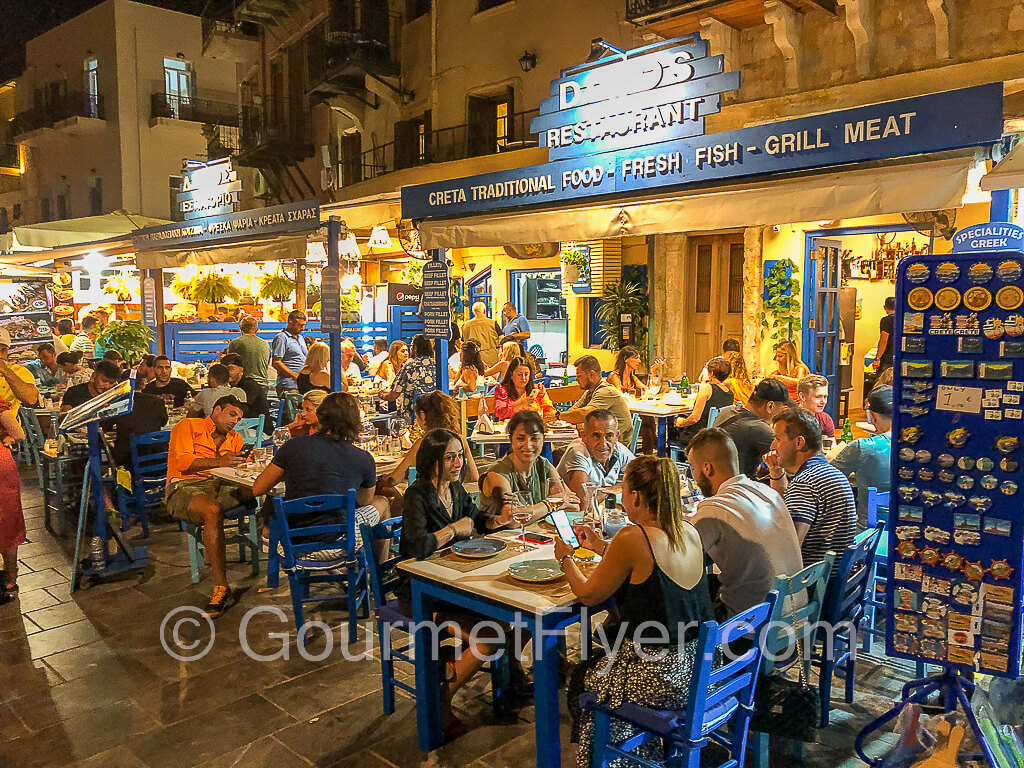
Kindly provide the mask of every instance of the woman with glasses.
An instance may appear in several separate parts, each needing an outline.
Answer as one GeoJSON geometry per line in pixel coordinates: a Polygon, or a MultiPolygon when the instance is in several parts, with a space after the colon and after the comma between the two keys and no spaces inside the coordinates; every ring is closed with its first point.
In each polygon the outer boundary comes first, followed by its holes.
{"type": "MultiPolygon", "coordinates": [[[[499,528],[512,522],[511,507],[505,507],[498,516],[488,515],[476,506],[462,484],[467,455],[463,440],[455,432],[445,429],[435,429],[424,435],[416,459],[417,478],[406,493],[400,542],[401,557],[423,559],[452,542],[499,528]]],[[[457,658],[444,658],[441,687],[442,709],[442,726],[447,737],[452,738],[465,732],[465,727],[454,715],[451,704],[454,693],[479,670],[485,658],[492,655],[497,648],[481,641],[471,631],[481,617],[459,608],[441,603],[435,616],[435,622],[449,621],[454,623],[467,646],[457,658]]],[[[411,615],[410,587],[407,577],[396,588],[403,614],[411,615]]]]}

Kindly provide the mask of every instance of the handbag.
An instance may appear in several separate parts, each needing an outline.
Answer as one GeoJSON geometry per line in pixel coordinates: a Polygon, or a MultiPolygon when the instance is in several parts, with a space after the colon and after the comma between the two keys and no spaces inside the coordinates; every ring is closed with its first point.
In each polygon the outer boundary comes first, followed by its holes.
{"type": "MultiPolygon", "coordinates": [[[[749,729],[781,738],[805,742],[815,742],[820,716],[820,701],[818,689],[807,683],[802,642],[798,631],[796,639],[797,661],[800,679],[794,681],[777,674],[759,674],[754,700],[754,711],[749,722],[749,729]]],[[[793,612],[793,625],[796,629],[796,611],[792,599],[790,605],[793,612]]]]}

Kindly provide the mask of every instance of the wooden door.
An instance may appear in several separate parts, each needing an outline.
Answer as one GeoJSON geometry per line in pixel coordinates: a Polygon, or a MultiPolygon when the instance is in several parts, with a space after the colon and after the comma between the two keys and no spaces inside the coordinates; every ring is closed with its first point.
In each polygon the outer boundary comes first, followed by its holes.
{"type": "Polygon", "coordinates": [[[699,377],[702,367],[707,360],[721,353],[722,343],[729,338],[742,339],[743,271],[744,254],[742,234],[692,237],[687,267],[687,300],[684,315],[686,342],[682,351],[684,368],[693,382],[699,377]]]}

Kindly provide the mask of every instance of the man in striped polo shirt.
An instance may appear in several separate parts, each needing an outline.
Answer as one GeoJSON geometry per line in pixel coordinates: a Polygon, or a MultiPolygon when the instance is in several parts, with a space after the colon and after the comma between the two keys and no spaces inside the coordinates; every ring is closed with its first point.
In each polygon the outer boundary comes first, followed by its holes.
{"type": "Polygon", "coordinates": [[[804,568],[820,561],[829,549],[837,554],[833,572],[837,570],[840,557],[844,549],[853,542],[856,531],[856,505],[850,484],[841,471],[831,466],[822,453],[822,436],[821,429],[814,415],[800,408],[789,408],[774,417],[773,426],[775,438],[766,460],[770,473],[771,486],[781,494],[796,527],[804,568]]]}

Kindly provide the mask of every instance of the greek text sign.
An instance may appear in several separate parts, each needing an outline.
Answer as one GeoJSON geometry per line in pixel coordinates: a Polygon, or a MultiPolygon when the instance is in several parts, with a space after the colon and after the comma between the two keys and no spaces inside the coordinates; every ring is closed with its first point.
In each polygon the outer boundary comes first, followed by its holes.
{"type": "Polygon", "coordinates": [[[970,226],[956,233],[953,238],[953,245],[952,249],[954,253],[969,251],[1024,251],[1024,228],[1014,224],[994,222],[970,226]]]}
{"type": "Polygon", "coordinates": [[[186,220],[205,216],[233,212],[239,200],[242,186],[229,157],[207,162],[184,160],[181,191],[176,197],[182,215],[186,220]]]}
{"type": "Polygon", "coordinates": [[[223,241],[255,236],[314,230],[320,226],[319,202],[315,200],[207,217],[199,219],[137,230],[132,233],[133,247],[137,250],[149,250],[173,247],[210,245],[223,241]]]}
{"type": "Polygon", "coordinates": [[[402,188],[402,217],[417,219],[499,210],[616,195],[649,193],[699,183],[901,157],[982,145],[998,141],[1002,132],[1002,83],[992,84],[898,100],[702,136],[691,137],[470,177],[402,188]]]}

